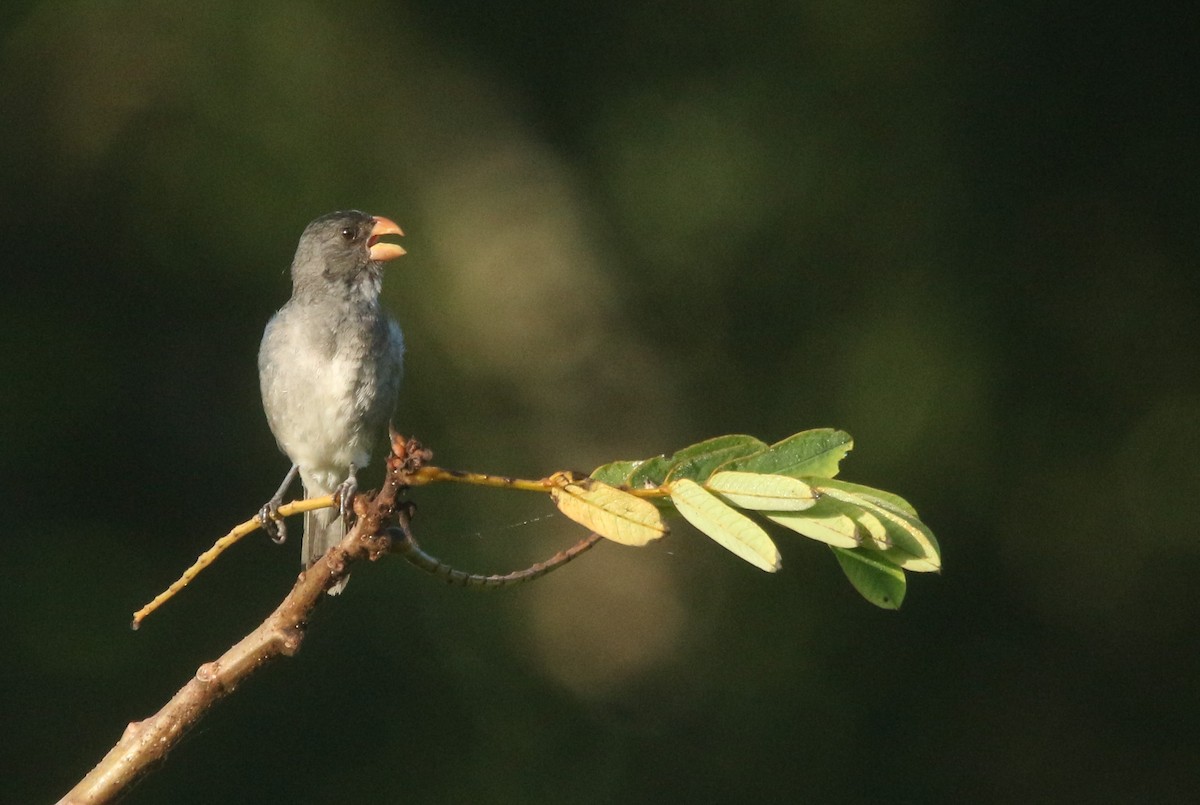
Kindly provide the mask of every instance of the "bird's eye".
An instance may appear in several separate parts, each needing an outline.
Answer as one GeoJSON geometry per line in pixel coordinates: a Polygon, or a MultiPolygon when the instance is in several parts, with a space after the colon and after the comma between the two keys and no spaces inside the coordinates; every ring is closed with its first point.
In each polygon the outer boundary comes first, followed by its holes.
{"type": "Polygon", "coordinates": [[[351,227],[345,227],[341,230],[340,234],[343,239],[347,241],[351,241],[355,238],[356,233],[355,229],[351,227]]]}

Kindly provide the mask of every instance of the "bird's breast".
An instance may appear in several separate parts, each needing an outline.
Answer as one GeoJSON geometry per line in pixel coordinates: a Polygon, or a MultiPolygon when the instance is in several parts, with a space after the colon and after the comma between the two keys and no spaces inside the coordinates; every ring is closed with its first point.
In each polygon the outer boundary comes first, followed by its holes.
{"type": "Polygon", "coordinates": [[[393,326],[385,317],[319,317],[284,308],[268,326],[260,356],[260,375],[264,404],[271,427],[284,452],[303,468],[335,468],[342,473],[351,463],[361,467],[368,462],[372,443],[381,433],[395,401],[400,376],[399,351],[389,348],[387,335],[393,326]]]}

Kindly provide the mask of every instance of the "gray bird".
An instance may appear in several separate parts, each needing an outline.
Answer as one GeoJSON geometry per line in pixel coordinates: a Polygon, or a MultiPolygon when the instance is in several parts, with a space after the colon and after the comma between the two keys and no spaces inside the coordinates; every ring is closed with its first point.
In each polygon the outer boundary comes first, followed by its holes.
{"type": "MultiPolygon", "coordinates": [[[[404,234],[392,220],[355,211],[339,211],[315,219],[303,230],[291,268],[293,296],[266,325],[258,361],[262,399],[269,425],[280,447],[294,464],[276,493],[260,512],[259,519],[272,537],[281,543],[287,534],[278,512],[285,491],[299,472],[306,498],[340,493],[341,508],[312,511],[304,514],[303,565],[310,566],[343,538],[357,482],[355,472],[368,464],[372,447],[380,438],[394,409],[402,377],[403,339],[399,325],[387,315],[380,302],[383,263],[406,253],[400,245],[379,240],[382,236],[404,234]]],[[[344,582],[328,592],[339,593],[344,582]]]]}

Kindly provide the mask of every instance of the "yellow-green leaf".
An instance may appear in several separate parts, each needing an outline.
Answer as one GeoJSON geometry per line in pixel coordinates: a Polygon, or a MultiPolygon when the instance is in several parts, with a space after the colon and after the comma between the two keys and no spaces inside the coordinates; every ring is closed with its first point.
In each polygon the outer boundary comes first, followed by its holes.
{"type": "Polygon", "coordinates": [[[877,509],[878,513],[888,527],[891,545],[885,552],[886,557],[904,569],[919,572],[939,572],[941,568],[940,549],[931,531],[919,520],[883,509],[877,509]]]}
{"type": "Polygon", "coordinates": [[[733,471],[722,471],[716,473],[703,485],[740,508],[755,510],[786,511],[797,511],[810,508],[816,503],[817,497],[810,486],[796,478],[780,475],[733,471]]]}
{"type": "Polygon", "coordinates": [[[932,532],[918,519],[900,511],[870,495],[848,492],[839,487],[822,485],[816,489],[822,494],[875,515],[883,524],[887,533],[887,543],[883,546],[874,546],[882,550],[887,559],[904,569],[919,572],[937,572],[941,569],[940,550],[932,532]]]}
{"type": "Polygon", "coordinates": [[[863,538],[864,546],[882,551],[890,548],[892,544],[887,527],[876,515],[864,509],[858,509],[851,515],[860,527],[860,534],[863,538]]]}
{"type": "Polygon", "coordinates": [[[730,507],[719,498],[690,479],[680,478],[671,483],[671,500],[683,517],[696,528],[727,549],[746,561],[768,572],[774,572],[781,567],[781,557],[775,545],[763,529],[747,517],[730,507]]]}
{"type": "Polygon", "coordinates": [[[919,516],[915,508],[905,499],[893,493],[863,485],[844,481],[837,479],[820,479],[812,478],[808,481],[826,488],[832,488],[855,494],[858,497],[905,515],[915,517],[919,516]]]}
{"type": "Polygon", "coordinates": [[[809,511],[803,512],[772,512],[763,514],[770,520],[802,535],[837,547],[848,548],[858,547],[862,541],[859,527],[854,519],[845,514],[831,511],[827,514],[812,517],[809,511]]]}
{"type": "Polygon", "coordinates": [[[608,539],[625,545],[642,546],[664,535],[668,530],[657,508],[645,500],[591,478],[582,478],[573,480],[565,480],[562,484],[551,488],[550,495],[557,507],[565,516],[608,539]]]}

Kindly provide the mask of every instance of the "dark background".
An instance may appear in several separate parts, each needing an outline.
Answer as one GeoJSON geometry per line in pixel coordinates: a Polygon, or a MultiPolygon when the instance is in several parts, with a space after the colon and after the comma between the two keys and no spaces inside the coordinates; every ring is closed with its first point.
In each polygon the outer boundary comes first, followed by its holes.
{"type": "MultiPolygon", "coordinates": [[[[127,802],[1182,802],[1200,785],[1196,502],[1200,440],[1197,24],[1136,6],[1078,3],[172,3],[8,3],[0,32],[0,194],[4,279],[0,305],[0,474],[7,497],[3,550],[0,799],[52,802],[98,761],[128,721],[152,714],[193,672],[258,623],[292,584],[298,547],[247,539],[134,634],[128,619],[216,537],[257,510],[287,469],[261,416],[254,359],[263,325],[290,292],[286,269],[303,224],[329,210],[354,206],[401,222],[410,254],[388,269],[385,297],[409,336],[408,374],[396,425],[430,443],[443,466],[529,475],[657,454],[718,434],[744,432],[772,441],[809,427],[841,426],[857,438],[842,477],[899,492],[916,504],[942,541],[945,573],[913,576],[900,613],[877,611],[854,593],[823,546],[781,533],[782,573],[763,575],[685,527],[643,551],[606,544],[536,585],[490,594],[446,588],[396,559],[358,570],[346,594],[318,611],[300,655],[260,671],[197,728],[127,802]]],[[[466,570],[504,572],[549,555],[580,536],[563,518],[540,519],[549,503],[516,493],[428,488],[415,493],[425,547],[466,570]]]]}

